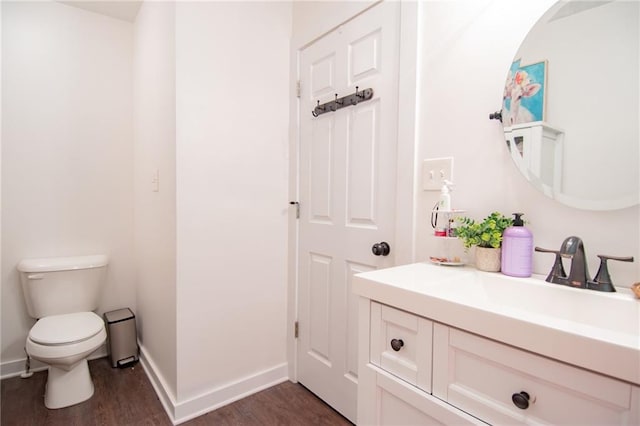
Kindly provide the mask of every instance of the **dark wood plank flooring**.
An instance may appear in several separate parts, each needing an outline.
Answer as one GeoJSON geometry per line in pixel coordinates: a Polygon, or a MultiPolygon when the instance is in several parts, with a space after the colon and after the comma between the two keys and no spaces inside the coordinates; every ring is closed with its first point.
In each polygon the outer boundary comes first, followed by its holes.
{"type": "MultiPolygon", "coordinates": [[[[29,380],[18,377],[1,380],[0,421],[1,426],[30,426],[145,425],[172,425],[140,364],[124,369],[112,369],[107,357],[88,362],[95,387],[94,396],[86,402],[70,407],[49,411],[44,405],[44,392],[47,375],[45,371],[35,373],[29,380]]],[[[291,382],[285,382],[265,390],[184,423],[189,426],[217,425],[351,425],[351,423],[302,386],[291,382]]]]}

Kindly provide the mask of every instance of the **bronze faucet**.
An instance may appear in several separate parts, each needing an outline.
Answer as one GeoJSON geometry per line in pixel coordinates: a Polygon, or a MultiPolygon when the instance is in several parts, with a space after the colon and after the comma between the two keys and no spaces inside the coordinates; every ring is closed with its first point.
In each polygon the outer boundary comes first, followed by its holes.
{"type": "Polygon", "coordinates": [[[571,266],[569,274],[567,278],[567,285],[582,288],[586,288],[588,280],[590,281],[583,241],[579,237],[571,236],[564,240],[560,249],[560,257],[571,259],[571,266]]]}
{"type": "Polygon", "coordinates": [[[590,277],[588,270],[583,240],[575,236],[570,236],[563,241],[560,250],[552,250],[535,247],[535,251],[544,252],[555,253],[556,257],[553,267],[546,280],[548,282],[566,285],[579,288],[584,288],[606,292],[614,292],[616,291],[608,271],[607,260],[613,260],[629,262],[633,261],[634,257],[622,257],[603,255],[598,255],[601,261],[600,266],[596,275],[593,280],[590,277]],[[563,268],[562,258],[567,258],[571,260],[571,266],[568,276],[563,268]]]}

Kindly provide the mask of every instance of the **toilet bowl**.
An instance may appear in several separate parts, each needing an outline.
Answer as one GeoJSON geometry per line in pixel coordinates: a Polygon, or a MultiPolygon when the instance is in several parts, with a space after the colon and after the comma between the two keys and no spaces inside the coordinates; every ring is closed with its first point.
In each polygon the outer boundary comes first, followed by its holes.
{"type": "Polygon", "coordinates": [[[28,356],[49,365],[44,405],[48,408],[61,408],[80,403],[88,399],[93,395],[94,389],[86,358],[105,343],[107,335],[103,319],[94,312],[98,307],[101,286],[103,282],[108,259],[106,255],[92,255],[69,257],[26,259],[17,264],[28,314],[37,320],[27,336],[25,348],[28,356]]]}
{"type": "Polygon", "coordinates": [[[26,344],[26,350],[30,357],[49,365],[49,370],[45,396],[45,407],[52,409],[65,407],[85,401],[93,395],[94,387],[88,370],[87,357],[104,343],[106,339],[106,332],[103,320],[93,312],[79,312],[77,313],[57,315],[42,318],[31,328],[26,344]]]}

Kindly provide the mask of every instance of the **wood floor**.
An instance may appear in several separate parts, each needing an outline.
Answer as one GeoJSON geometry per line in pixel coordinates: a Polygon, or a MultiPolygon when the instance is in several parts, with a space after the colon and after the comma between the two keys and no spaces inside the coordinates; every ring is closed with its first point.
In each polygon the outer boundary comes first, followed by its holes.
{"type": "MultiPolygon", "coordinates": [[[[86,402],[65,409],[49,410],[45,407],[43,397],[47,375],[45,371],[35,373],[29,380],[18,377],[1,380],[0,422],[2,426],[39,426],[136,425],[172,425],[140,364],[124,369],[112,369],[107,357],[88,362],[95,388],[94,396],[86,402]]],[[[298,383],[285,382],[278,385],[184,423],[189,426],[217,425],[351,425],[351,423],[298,383]]]]}

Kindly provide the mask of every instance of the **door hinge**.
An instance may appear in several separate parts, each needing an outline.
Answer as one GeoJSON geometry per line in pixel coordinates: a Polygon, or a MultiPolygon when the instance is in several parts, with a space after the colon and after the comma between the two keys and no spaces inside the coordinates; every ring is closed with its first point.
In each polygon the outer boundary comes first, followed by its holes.
{"type": "Polygon", "coordinates": [[[299,334],[299,324],[297,320],[294,324],[294,338],[298,338],[299,334]]]}
{"type": "Polygon", "coordinates": [[[296,219],[299,219],[300,217],[300,206],[299,202],[295,201],[290,201],[289,203],[290,205],[294,205],[296,209],[296,219]]]}
{"type": "Polygon", "coordinates": [[[296,94],[297,98],[300,98],[301,96],[301,82],[299,79],[296,83],[296,94]]]}

